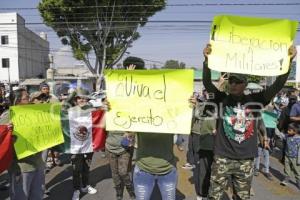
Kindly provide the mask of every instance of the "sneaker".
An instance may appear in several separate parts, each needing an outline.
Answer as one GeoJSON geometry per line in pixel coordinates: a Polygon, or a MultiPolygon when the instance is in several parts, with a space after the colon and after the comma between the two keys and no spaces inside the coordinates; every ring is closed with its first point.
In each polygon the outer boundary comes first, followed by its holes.
{"type": "Polygon", "coordinates": [[[259,174],[259,169],[255,169],[254,174],[254,176],[258,176],[259,174]]]}
{"type": "Polygon", "coordinates": [[[280,185],[285,186],[287,186],[289,182],[289,177],[285,177],[283,181],[281,181],[280,185]]]}
{"type": "Polygon", "coordinates": [[[81,189],[82,192],[90,194],[94,194],[97,193],[97,190],[91,186],[89,185],[87,186],[86,187],[81,189]]]}
{"type": "Polygon", "coordinates": [[[73,194],[72,200],[79,200],[80,198],[80,191],[79,190],[75,190],[73,194]]]}
{"type": "Polygon", "coordinates": [[[182,168],[185,169],[186,169],[190,170],[194,168],[194,166],[189,163],[187,163],[183,165],[182,168]]]}
{"type": "Polygon", "coordinates": [[[272,175],[270,173],[266,173],[264,174],[266,178],[270,181],[274,180],[273,179],[272,175]]]}
{"type": "Polygon", "coordinates": [[[200,196],[197,196],[196,200],[202,200],[204,199],[200,196]]]}

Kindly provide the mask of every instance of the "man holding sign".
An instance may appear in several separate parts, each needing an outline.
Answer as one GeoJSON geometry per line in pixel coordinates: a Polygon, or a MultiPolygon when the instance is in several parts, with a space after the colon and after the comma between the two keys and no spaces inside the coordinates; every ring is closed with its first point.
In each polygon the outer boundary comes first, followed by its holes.
{"type": "MultiPolygon", "coordinates": [[[[277,77],[276,81],[267,89],[255,94],[245,95],[244,91],[247,85],[247,77],[243,74],[229,74],[229,94],[220,91],[212,84],[211,77],[211,72],[208,67],[208,63],[210,58],[210,54],[215,51],[209,43],[203,51],[205,59],[203,70],[203,83],[207,91],[214,94],[214,101],[219,109],[219,117],[217,121],[217,129],[214,152],[215,156],[212,167],[211,186],[209,193],[209,200],[217,200],[221,199],[228,182],[228,177],[232,177],[234,189],[239,199],[250,199],[250,191],[253,174],[254,158],[257,157],[257,131],[254,125],[255,117],[259,116],[260,110],[269,103],[272,98],[279,92],[285,83],[289,75],[289,71],[286,73],[277,77]]],[[[295,47],[289,48],[290,64],[296,53],[295,47]]]]}

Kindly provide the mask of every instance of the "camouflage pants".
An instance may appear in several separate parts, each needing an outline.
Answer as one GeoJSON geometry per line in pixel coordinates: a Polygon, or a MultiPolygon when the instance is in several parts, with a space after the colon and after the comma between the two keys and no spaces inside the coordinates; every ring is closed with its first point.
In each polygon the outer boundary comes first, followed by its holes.
{"type": "Polygon", "coordinates": [[[119,155],[112,153],[107,150],[106,150],[108,157],[112,174],[113,181],[116,187],[117,186],[122,185],[122,184],[131,186],[132,184],[131,175],[130,177],[131,169],[132,155],[133,151],[127,151],[119,155]]]}
{"type": "Polygon", "coordinates": [[[231,179],[233,187],[233,190],[237,198],[237,199],[244,200],[250,199],[250,191],[252,179],[253,177],[254,159],[238,160],[215,156],[214,161],[212,165],[211,180],[210,178],[209,200],[218,200],[222,199],[224,192],[226,189],[228,184],[228,180],[231,179]]]}
{"type": "Polygon", "coordinates": [[[300,182],[300,165],[297,164],[297,158],[292,158],[285,156],[285,161],[284,170],[285,176],[290,177],[294,174],[297,182],[300,182]]]}

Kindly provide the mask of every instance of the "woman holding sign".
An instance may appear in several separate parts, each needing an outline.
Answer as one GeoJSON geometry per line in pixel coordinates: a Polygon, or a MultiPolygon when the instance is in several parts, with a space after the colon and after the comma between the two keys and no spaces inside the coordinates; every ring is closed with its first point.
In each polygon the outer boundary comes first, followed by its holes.
{"type": "MultiPolygon", "coordinates": [[[[135,194],[132,179],[130,175],[132,168],[131,169],[132,158],[134,150],[134,146],[135,134],[128,132],[125,133],[120,131],[110,131],[107,137],[105,147],[110,165],[112,176],[116,191],[116,200],[122,200],[123,198],[124,187],[126,187],[128,193],[131,199],[135,199],[135,194]]],[[[124,60],[123,65],[125,69],[129,70],[140,69],[144,69],[144,62],[142,59],[135,57],[129,57],[124,60]]]]}
{"type": "MultiPolygon", "coordinates": [[[[133,175],[134,190],[137,200],[149,200],[152,194],[152,192],[157,181],[157,183],[163,200],[175,200],[176,198],[177,175],[177,171],[175,163],[175,157],[173,151],[174,140],[173,139],[173,134],[151,133],[137,132],[136,135],[137,139],[136,162],[133,175]]],[[[127,60],[126,64],[123,65],[128,69],[133,70],[139,68],[139,64],[144,62],[135,62],[127,60]]]]}
{"type": "MultiPolygon", "coordinates": [[[[42,158],[42,153],[40,152],[33,155],[24,158],[19,160],[15,157],[13,162],[9,170],[10,186],[10,199],[13,200],[42,200],[44,192],[43,186],[45,182],[45,176],[44,172],[45,164],[42,158]]],[[[16,91],[15,94],[14,105],[24,105],[29,104],[29,97],[28,93],[23,89],[16,91]]],[[[9,111],[7,113],[1,116],[1,123],[9,123],[9,111]]]]}

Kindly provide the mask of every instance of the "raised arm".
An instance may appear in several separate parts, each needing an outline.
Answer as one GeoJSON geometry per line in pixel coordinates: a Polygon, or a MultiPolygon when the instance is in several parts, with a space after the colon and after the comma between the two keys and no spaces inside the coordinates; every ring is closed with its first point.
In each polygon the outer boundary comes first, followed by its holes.
{"type": "Polygon", "coordinates": [[[212,51],[211,46],[210,44],[207,44],[203,51],[203,54],[205,58],[205,60],[203,64],[203,74],[202,81],[203,79],[203,84],[205,88],[209,93],[213,93],[215,94],[220,93],[220,92],[216,86],[212,83],[211,76],[211,71],[208,67],[208,56],[211,52],[212,51]]]}
{"type": "Polygon", "coordinates": [[[72,108],[72,105],[74,98],[76,95],[76,91],[74,90],[72,91],[71,91],[69,95],[62,105],[62,109],[63,111],[67,111],[71,106],[72,108]]]}
{"type": "Polygon", "coordinates": [[[285,74],[278,76],[273,84],[267,89],[263,92],[264,99],[268,102],[280,91],[286,82],[290,72],[292,61],[296,55],[297,53],[295,46],[291,46],[289,49],[290,60],[290,64],[288,72],[285,74]]]}

